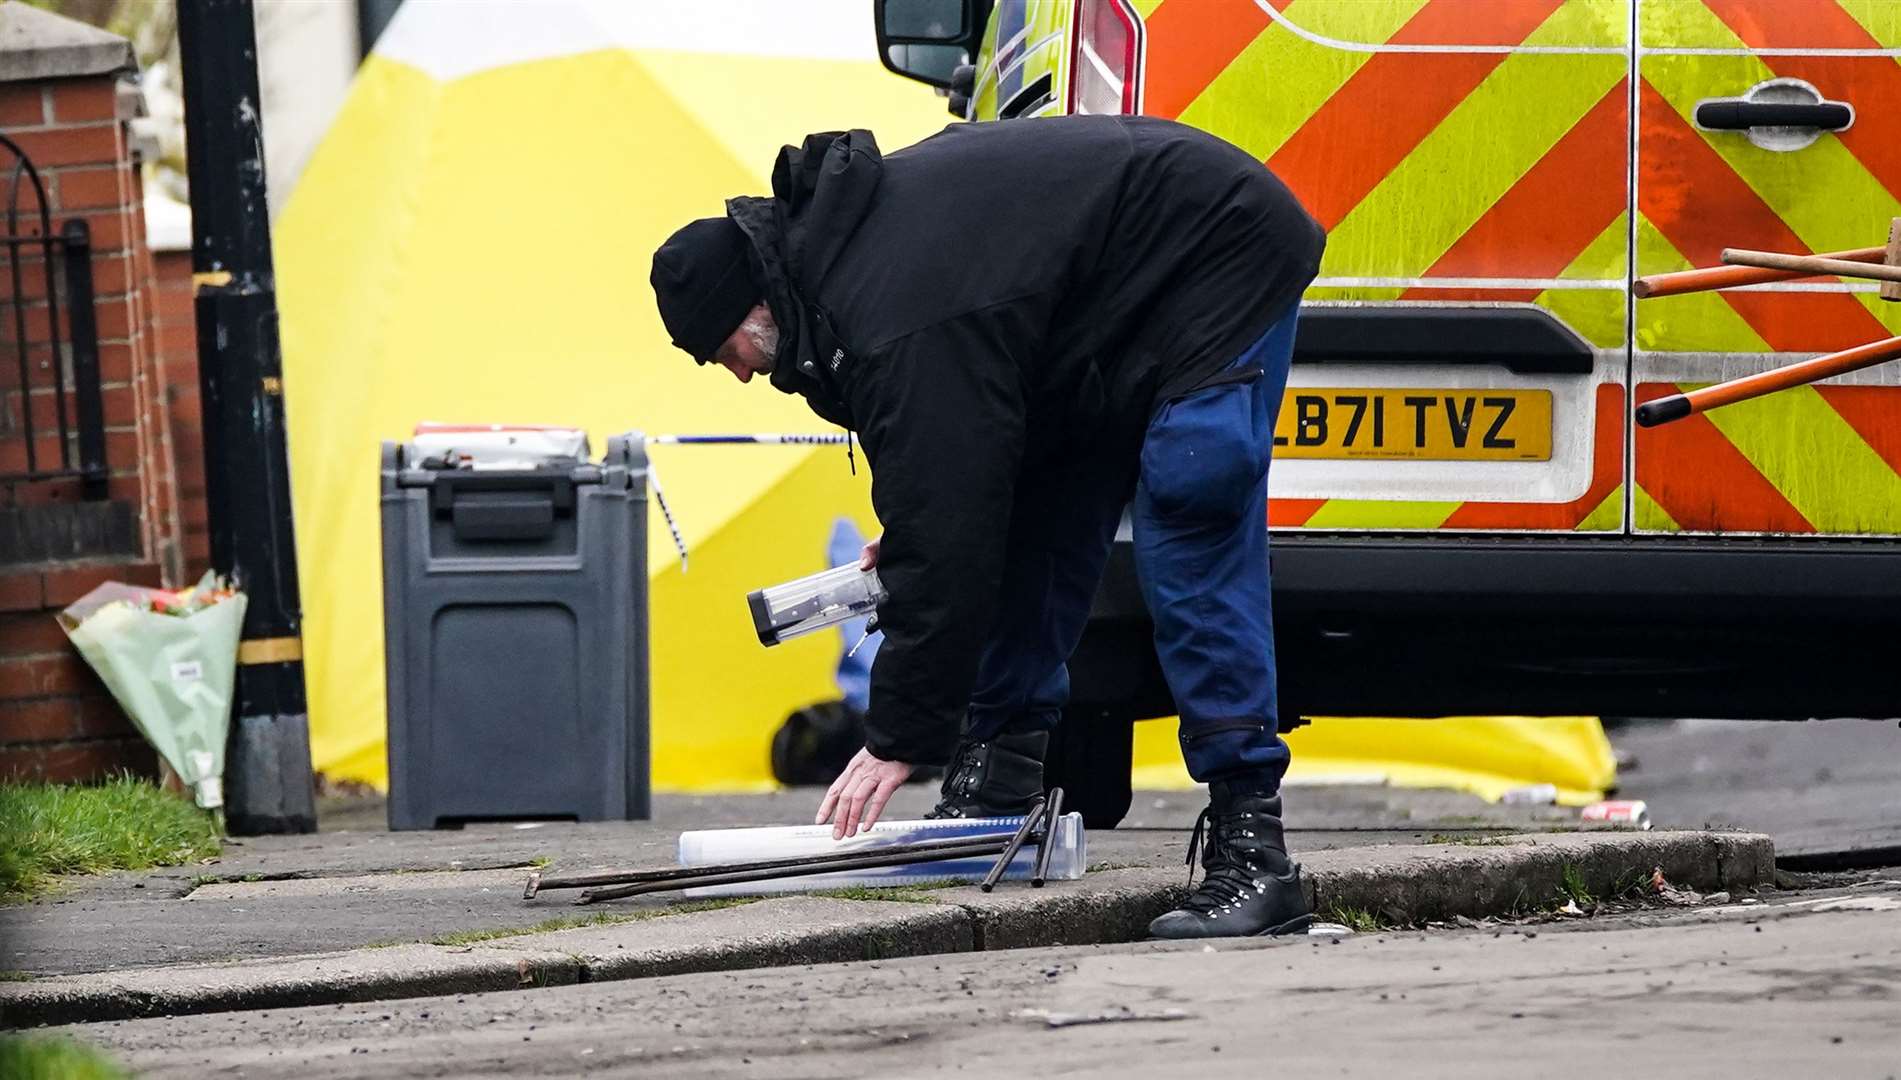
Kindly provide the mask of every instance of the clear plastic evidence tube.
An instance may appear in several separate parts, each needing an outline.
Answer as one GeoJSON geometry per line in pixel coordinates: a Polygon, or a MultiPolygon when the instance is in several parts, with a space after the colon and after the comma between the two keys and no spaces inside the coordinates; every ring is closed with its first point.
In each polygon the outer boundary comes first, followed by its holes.
{"type": "Polygon", "coordinates": [[[748,595],[748,603],[760,642],[768,646],[860,616],[870,616],[887,596],[875,570],[861,570],[854,562],[778,585],[754,591],[748,595]]]}
{"type": "MultiPolygon", "coordinates": [[[[678,861],[682,867],[815,855],[872,852],[887,846],[930,840],[992,836],[1006,840],[1023,821],[1021,816],[1000,818],[882,821],[856,837],[833,841],[830,824],[685,831],[679,836],[678,861]]],[[[691,889],[684,892],[687,897],[740,895],[819,890],[853,886],[900,886],[927,881],[981,881],[997,860],[993,855],[691,889]]],[[[1048,880],[1079,880],[1085,873],[1087,855],[1082,815],[1069,812],[1056,822],[1048,880]]],[[[1011,862],[1002,880],[1028,880],[1033,873],[1038,849],[1026,844],[1011,862]]]]}

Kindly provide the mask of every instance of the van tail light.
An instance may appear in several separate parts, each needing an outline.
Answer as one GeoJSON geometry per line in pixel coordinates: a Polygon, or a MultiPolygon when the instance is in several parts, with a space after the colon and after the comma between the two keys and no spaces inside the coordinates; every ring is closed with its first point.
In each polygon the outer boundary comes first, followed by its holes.
{"type": "Polygon", "coordinates": [[[1069,113],[1104,114],[1135,114],[1140,110],[1143,25],[1126,0],[1077,0],[1072,23],[1073,39],[1070,68],[1069,113]]]}

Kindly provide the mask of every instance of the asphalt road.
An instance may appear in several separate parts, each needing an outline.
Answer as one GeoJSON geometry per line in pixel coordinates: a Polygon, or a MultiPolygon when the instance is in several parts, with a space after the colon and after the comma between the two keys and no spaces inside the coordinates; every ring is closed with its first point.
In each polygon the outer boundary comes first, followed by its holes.
{"type": "Polygon", "coordinates": [[[1775,839],[1778,858],[1852,852],[1867,864],[1901,866],[1901,729],[1894,720],[1834,720],[1797,723],[1687,720],[1634,726],[1613,730],[1612,743],[1635,763],[1620,770],[1620,797],[1646,799],[1656,828],[1737,827],[1768,834],[1775,839]]]}
{"type": "Polygon", "coordinates": [[[94,1025],[75,1033],[112,1051],[144,1077],[524,1076],[893,1077],[949,1075],[1137,1077],[1225,1075],[1471,1077],[1634,1075],[1681,1078],[1791,1075],[1876,1078],[1901,1076],[1901,881],[1876,877],[1859,885],[1735,904],[1529,926],[1263,941],[1052,949],[673,977],[541,990],[94,1025]]]}

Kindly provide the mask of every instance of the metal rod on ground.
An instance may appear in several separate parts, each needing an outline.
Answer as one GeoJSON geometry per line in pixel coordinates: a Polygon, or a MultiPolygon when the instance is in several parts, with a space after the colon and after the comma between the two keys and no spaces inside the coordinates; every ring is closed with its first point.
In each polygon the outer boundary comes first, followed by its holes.
{"type": "Polygon", "coordinates": [[[1005,838],[973,841],[968,847],[952,847],[925,853],[877,854],[868,853],[855,857],[840,857],[833,861],[798,867],[720,873],[589,890],[583,893],[576,902],[586,904],[652,893],[707,886],[735,884],[846,871],[998,855],[1009,841],[1005,838]]]}
{"type": "Polygon", "coordinates": [[[1030,883],[1032,887],[1040,888],[1045,884],[1053,851],[1056,829],[1062,810],[1064,799],[1064,790],[1060,786],[1050,789],[1047,811],[1047,821],[1037,855],[1030,883]]]}
{"type": "Polygon", "coordinates": [[[1698,413],[1901,358],[1901,337],[1893,337],[1783,367],[1644,403],[1636,409],[1636,419],[1640,426],[1653,427],[1698,413]]]}
{"type": "Polygon", "coordinates": [[[940,838],[897,845],[836,851],[831,853],[727,864],[715,864],[634,871],[613,871],[562,877],[543,877],[539,871],[531,872],[524,899],[530,899],[540,891],[660,881],[742,871],[777,869],[810,865],[866,855],[907,853],[925,855],[947,848],[959,848],[975,842],[1001,842],[1006,839],[1005,833],[993,833],[940,838]]]}
{"type": "MultiPolygon", "coordinates": [[[[1901,267],[1901,217],[1891,218],[1891,228],[1885,249],[1883,261],[1884,265],[1892,267],[1901,267]]],[[[1883,301],[1901,301],[1901,282],[1891,281],[1883,281],[1878,294],[1883,301]]]]}
{"type": "MultiPolygon", "coordinates": [[[[1824,275],[1747,266],[1718,266],[1640,277],[1633,282],[1632,293],[1639,298],[1650,298],[1777,282],[1824,275]]],[[[1885,248],[1868,247],[1834,252],[1820,253],[1818,257],[1870,263],[1882,263],[1885,248]]]]}
{"type": "MultiPolygon", "coordinates": [[[[986,893],[991,892],[1019,850],[1038,822],[1044,819],[1046,804],[1042,797],[1037,797],[1017,830],[1011,837],[998,860],[980,883],[980,890],[986,893]]],[[[1046,824],[1045,829],[1047,836],[1048,828],[1046,824]]]]}
{"type": "Polygon", "coordinates": [[[1722,253],[1722,261],[1727,264],[1796,271],[1808,274],[1822,274],[1885,281],[1901,282],[1901,268],[1882,265],[1879,261],[1866,262],[1741,249],[1725,249],[1722,253]]]}

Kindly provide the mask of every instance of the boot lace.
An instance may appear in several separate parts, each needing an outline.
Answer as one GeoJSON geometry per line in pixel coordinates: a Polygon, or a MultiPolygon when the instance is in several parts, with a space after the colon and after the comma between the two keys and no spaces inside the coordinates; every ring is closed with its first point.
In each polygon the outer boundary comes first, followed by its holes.
{"type": "Polygon", "coordinates": [[[1193,882],[1193,868],[1205,840],[1208,847],[1204,878],[1182,904],[1182,909],[1205,914],[1220,908],[1233,906],[1249,894],[1261,891],[1248,867],[1232,851],[1236,834],[1252,836],[1247,822],[1255,816],[1250,811],[1216,815],[1211,805],[1202,810],[1191,833],[1186,862],[1193,882]]]}
{"type": "Polygon", "coordinates": [[[975,779],[985,747],[982,743],[966,745],[951,766],[942,789],[942,796],[936,807],[928,814],[926,818],[960,818],[964,816],[963,809],[952,801],[953,796],[967,799],[975,789],[975,779]]]}
{"type": "Polygon", "coordinates": [[[982,764],[987,746],[983,743],[974,743],[965,747],[955,767],[951,787],[961,796],[969,797],[975,790],[977,785],[977,776],[982,764]]]}

